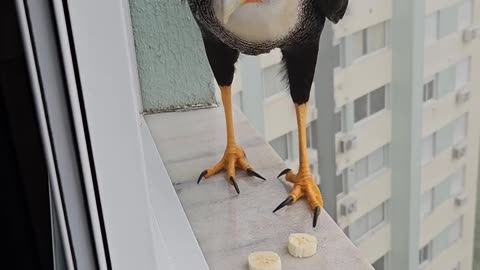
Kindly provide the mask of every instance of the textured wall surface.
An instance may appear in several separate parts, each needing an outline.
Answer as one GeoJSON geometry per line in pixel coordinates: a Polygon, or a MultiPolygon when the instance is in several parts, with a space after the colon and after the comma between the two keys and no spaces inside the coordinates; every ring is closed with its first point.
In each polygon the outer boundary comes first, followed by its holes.
{"type": "Polygon", "coordinates": [[[214,88],[212,84],[212,75],[204,51],[200,33],[191,14],[187,4],[182,4],[182,0],[130,0],[130,6],[137,58],[144,108],[145,112],[156,112],[178,110],[188,110],[189,108],[208,107],[215,103],[214,88]]]}

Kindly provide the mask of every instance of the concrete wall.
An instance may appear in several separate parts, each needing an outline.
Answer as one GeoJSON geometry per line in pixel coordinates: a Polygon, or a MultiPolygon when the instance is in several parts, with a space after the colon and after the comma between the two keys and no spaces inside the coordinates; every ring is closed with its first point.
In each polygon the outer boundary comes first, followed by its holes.
{"type": "Polygon", "coordinates": [[[130,0],[130,5],[132,22],[141,88],[142,92],[144,110],[148,112],[154,112],[189,109],[197,107],[208,107],[216,103],[212,78],[212,74],[205,55],[200,33],[191,14],[187,4],[183,4],[181,0],[130,0]]]}

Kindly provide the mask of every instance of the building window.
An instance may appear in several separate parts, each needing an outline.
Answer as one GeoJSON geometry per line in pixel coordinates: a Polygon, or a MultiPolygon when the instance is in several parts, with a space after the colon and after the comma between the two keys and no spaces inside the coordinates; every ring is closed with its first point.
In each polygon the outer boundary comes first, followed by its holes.
{"type": "Polygon", "coordinates": [[[450,176],[450,196],[456,196],[464,191],[465,179],[465,167],[462,167],[462,168],[450,176]]]}
{"type": "Polygon", "coordinates": [[[359,241],[364,235],[373,230],[382,224],[385,220],[386,213],[385,210],[386,210],[385,203],[383,203],[377,207],[358,219],[352,224],[348,228],[348,235],[352,241],[359,241]]]}
{"type": "Polygon", "coordinates": [[[420,249],[419,254],[419,265],[423,265],[427,263],[431,260],[432,256],[432,242],[430,242],[422,248],[420,249]]]}
{"type": "Polygon", "coordinates": [[[366,29],[365,34],[366,32],[366,50],[365,54],[369,54],[386,47],[386,24],[383,22],[376,25],[370,27],[366,29]]]}
{"type": "Polygon", "coordinates": [[[440,233],[433,239],[433,252],[432,257],[436,257],[440,255],[440,254],[451,246],[461,238],[463,229],[463,225],[462,218],[459,218],[440,233]]]}
{"type": "Polygon", "coordinates": [[[358,98],[354,101],[354,119],[355,123],[356,123],[385,109],[386,103],[386,88],[387,87],[383,86],[365,95],[358,98]]]}
{"type": "Polygon", "coordinates": [[[336,112],[334,116],[335,126],[335,133],[338,133],[343,131],[343,122],[342,120],[343,116],[342,111],[338,111],[340,112],[336,112]]]}
{"type": "Polygon", "coordinates": [[[462,30],[468,27],[472,24],[473,12],[473,5],[472,0],[463,0],[460,4],[458,11],[458,26],[459,30],[462,30]]]}
{"type": "Polygon", "coordinates": [[[269,142],[272,147],[283,160],[288,160],[289,156],[289,135],[287,134],[285,134],[269,142]]]}
{"type": "Polygon", "coordinates": [[[429,215],[433,210],[433,191],[434,190],[430,189],[421,196],[420,216],[422,218],[423,218],[429,215]]]}
{"type": "Polygon", "coordinates": [[[386,47],[386,21],[362,30],[357,32],[353,34],[349,37],[351,43],[349,47],[350,62],[351,62],[365,55],[367,55],[386,47]]]}
{"type": "Polygon", "coordinates": [[[453,144],[456,144],[464,140],[467,135],[467,114],[464,114],[464,115],[457,119],[453,124],[454,133],[453,134],[453,144]]]}
{"type": "Polygon", "coordinates": [[[313,138],[312,123],[310,123],[307,127],[306,131],[307,137],[307,147],[310,148],[312,147],[313,143],[313,138]]]}
{"type": "Polygon", "coordinates": [[[337,197],[338,198],[345,194],[347,192],[344,188],[345,185],[344,184],[346,177],[346,170],[344,170],[341,174],[336,176],[335,188],[337,197]]]}
{"type": "Polygon", "coordinates": [[[429,45],[431,44],[438,39],[439,16],[437,12],[432,13],[432,14],[425,18],[425,45],[429,45]]]}
{"type": "Polygon", "coordinates": [[[365,157],[355,163],[355,181],[354,185],[356,185],[363,181],[367,179],[387,166],[388,160],[388,145],[384,145],[386,146],[381,147],[365,157]]]}
{"type": "Polygon", "coordinates": [[[422,144],[422,165],[424,165],[431,161],[433,159],[435,152],[435,144],[434,146],[435,139],[434,141],[435,134],[433,134],[423,139],[422,144]]]}
{"type": "Polygon", "coordinates": [[[434,92],[435,86],[435,82],[433,78],[432,80],[431,80],[424,84],[423,91],[423,102],[426,102],[432,100],[434,97],[435,90],[434,92]]]}
{"type": "Polygon", "coordinates": [[[373,263],[372,265],[375,270],[385,270],[386,268],[386,258],[385,260],[386,255],[383,256],[373,263]]]}
{"type": "Polygon", "coordinates": [[[457,63],[455,67],[456,71],[455,88],[457,90],[463,88],[469,82],[470,78],[470,57],[464,59],[458,63],[457,63]]]}
{"type": "Polygon", "coordinates": [[[368,94],[358,98],[354,101],[354,112],[355,122],[359,122],[360,120],[365,119],[368,115],[368,94]]]}
{"type": "Polygon", "coordinates": [[[448,245],[450,246],[454,243],[461,238],[463,230],[463,226],[462,217],[455,222],[448,228],[448,245]]]}
{"type": "Polygon", "coordinates": [[[448,177],[439,184],[433,188],[433,207],[435,208],[439,207],[439,206],[450,198],[450,180],[448,177]]]}

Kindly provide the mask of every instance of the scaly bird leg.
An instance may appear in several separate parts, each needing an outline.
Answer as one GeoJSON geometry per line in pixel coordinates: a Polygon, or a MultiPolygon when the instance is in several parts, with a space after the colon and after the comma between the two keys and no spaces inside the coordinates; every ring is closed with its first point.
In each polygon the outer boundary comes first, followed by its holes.
{"type": "Polygon", "coordinates": [[[197,184],[201,181],[202,178],[207,178],[214,175],[224,169],[226,172],[227,179],[234,187],[237,193],[241,193],[235,179],[235,168],[239,168],[242,170],[246,171],[249,176],[254,176],[266,180],[265,178],[254,171],[247,161],[245,152],[241,147],[236,144],[235,139],[234,132],[232,111],[231,90],[231,86],[225,86],[221,88],[221,93],[225,116],[227,135],[227,144],[226,149],[222,158],[219,162],[212,167],[203,171],[198,179],[197,184]]]}
{"type": "Polygon", "coordinates": [[[323,206],[323,199],[320,190],[311,173],[308,159],[307,148],[306,123],[307,103],[299,105],[295,103],[299,137],[299,149],[300,159],[299,170],[297,174],[294,174],[289,168],[281,172],[278,177],[285,175],[287,180],[295,185],[286,200],[281,203],[273,212],[274,212],[286,206],[294,203],[300,198],[305,197],[309,205],[313,212],[313,227],[316,227],[318,217],[323,206]]]}

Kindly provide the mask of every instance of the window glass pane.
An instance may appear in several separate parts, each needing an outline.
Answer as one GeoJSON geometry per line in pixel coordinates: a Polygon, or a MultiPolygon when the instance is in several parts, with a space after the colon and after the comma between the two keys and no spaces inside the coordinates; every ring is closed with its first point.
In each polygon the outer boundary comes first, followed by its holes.
{"type": "Polygon", "coordinates": [[[344,192],[343,184],[344,180],[344,177],[345,173],[344,172],[341,174],[336,176],[336,180],[335,185],[336,193],[337,195],[345,193],[344,192]]]}
{"type": "Polygon", "coordinates": [[[334,117],[335,119],[334,118],[335,124],[335,133],[341,132],[342,130],[342,114],[341,112],[337,112],[334,117]]]}
{"type": "Polygon", "coordinates": [[[352,241],[358,240],[362,236],[368,231],[368,222],[367,215],[364,216],[360,218],[351,225],[349,227],[349,235],[352,241]]]}
{"type": "Polygon", "coordinates": [[[461,236],[462,232],[462,219],[458,219],[453,225],[449,227],[448,234],[448,245],[450,245],[457,241],[461,236]]]}
{"type": "Polygon", "coordinates": [[[376,172],[383,168],[385,164],[385,151],[384,147],[382,147],[377,150],[368,156],[368,175],[371,175],[376,172]]]}
{"type": "Polygon", "coordinates": [[[352,61],[364,55],[364,44],[363,31],[360,31],[353,34],[350,39],[351,42],[350,47],[350,51],[351,59],[352,61]]]}
{"type": "Polygon", "coordinates": [[[435,185],[433,197],[434,203],[434,208],[438,207],[440,205],[447,200],[450,196],[450,177],[445,180],[436,186],[435,185]]]}
{"type": "Polygon", "coordinates": [[[439,10],[439,38],[441,38],[445,37],[450,34],[456,32],[457,28],[458,18],[458,5],[454,5],[449,7],[439,10]]]}
{"type": "Polygon", "coordinates": [[[310,148],[311,148],[313,144],[312,139],[313,141],[312,128],[311,124],[310,123],[307,127],[306,134],[307,132],[307,147],[310,148]]]}
{"type": "Polygon", "coordinates": [[[456,144],[460,142],[466,137],[467,129],[467,119],[466,115],[463,115],[463,116],[457,119],[454,123],[454,128],[453,143],[456,144]]]}
{"type": "Polygon", "coordinates": [[[423,247],[419,252],[419,264],[421,264],[429,260],[431,255],[430,254],[431,243],[429,243],[423,247]]]}
{"type": "Polygon", "coordinates": [[[455,84],[456,89],[459,89],[467,84],[470,78],[470,58],[467,58],[458,63],[457,62],[456,69],[456,86],[455,84]]]}
{"type": "Polygon", "coordinates": [[[368,95],[365,95],[359,98],[354,101],[354,111],[355,115],[354,117],[355,122],[357,122],[367,117],[368,112],[367,111],[367,103],[368,95]]]}
{"type": "Polygon", "coordinates": [[[435,12],[434,13],[425,18],[425,43],[426,45],[430,44],[434,41],[437,40],[438,34],[438,14],[439,13],[435,12]]]}
{"type": "Polygon", "coordinates": [[[429,100],[433,99],[434,95],[434,81],[432,80],[425,84],[424,83],[423,94],[423,101],[425,102],[429,100]]]}
{"type": "Polygon", "coordinates": [[[433,256],[437,256],[447,248],[448,248],[448,237],[449,239],[448,230],[449,232],[448,228],[439,234],[438,234],[433,241],[433,256]]]}
{"type": "Polygon", "coordinates": [[[381,205],[371,211],[368,215],[368,224],[369,230],[373,229],[374,228],[384,221],[384,204],[381,205]]]}
{"type": "Polygon", "coordinates": [[[370,114],[368,115],[372,115],[381,110],[385,109],[385,86],[382,87],[370,93],[370,114]]]}
{"type": "Polygon", "coordinates": [[[437,88],[438,94],[436,95],[440,98],[451,92],[457,87],[455,87],[456,81],[455,77],[456,75],[456,65],[451,65],[451,66],[444,70],[438,73],[437,88]]]}
{"type": "Polygon", "coordinates": [[[357,184],[368,176],[368,164],[367,159],[366,157],[356,162],[355,167],[355,184],[357,184]]]}
{"type": "Polygon", "coordinates": [[[371,53],[385,47],[385,22],[378,24],[368,28],[367,31],[367,53],[371,53]]]}
{"type": "Polygon", "coordinates": [[[286,133],[285,135],[279,137],[269,142],[272,147],[283,160],[287,160],[288,158],[288,141],[286,133]]]}
{"type": "Polygon", "coordinates": [[[422,218],[423,218],[429,214],[430,213],[431,213],[433,206],[433,199],[432,194],[433,196],[432,190],[430,190],[426,192],[421,196],[420,216],[422,218]]]}
{"type": "Polygon", "coordinates": [[[464,29],[471,25],[472,21],[472,10],[473,6],[472,4],[472,0],[463,0],[459,7],[458,14],[459,21],[458,23],[459,29],[464,29]]]}
{"type": "Polygon", "coordinates": [[[375,270],[385,270],[385,256],[382,256],[382,257],[373,263],[372,266],[373,266],[375,270]]]}
{"type": "Polygon", "coordinates": [[[427,163],[433,159],[434,153],[434,145],[433,135],[431,135],[422,140],[422,163],[423,165],[427,163]]]}
{"type": "Polygon", "coordinates": [[[453,140],[453,125],[449,124],[436,132],[435,139],[435,146],[436,154],[440,153],[445,150],[449,147],[452,146],[453,140]]]}
{"type": "Polygon", "coordinates": [[[465,169],[464,167],[453,174],[450,178],[451,179],[450,194],[451,196],[455,196],[461,193],[464,189],[465,169]]]}

